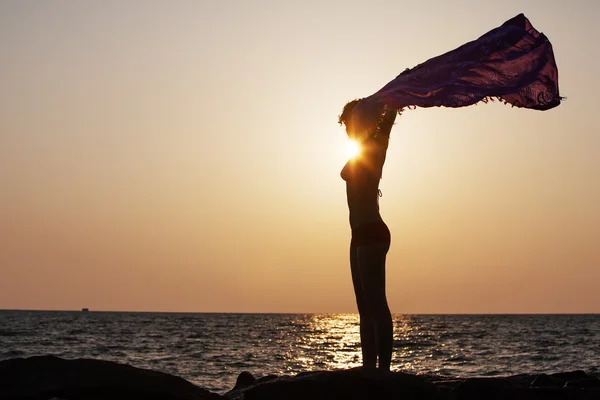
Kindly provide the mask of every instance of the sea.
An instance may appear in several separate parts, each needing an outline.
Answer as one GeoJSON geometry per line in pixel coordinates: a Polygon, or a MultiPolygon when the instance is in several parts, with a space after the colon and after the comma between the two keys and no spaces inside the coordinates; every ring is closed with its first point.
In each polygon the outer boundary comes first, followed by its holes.
{"type": "MultiPolygon", "coordinates": [[[[247,371],[258,377],[272,374],[285,375],[306,371],[353,368],[361,364],[358,314],[238,314],[216,313],[169,313],[50,311],[0,311],[0,360],[50,354],[69,359],[90,358],[115,361],[177,375],[211,391],[221,393],[232,389],[240,372],[247,371]]],[[[394,349],[392,370],[408,373],[458,377],[502,376],[583,370],[594,376],[600,376],[600,315],[394,315],[394,349]]]]}

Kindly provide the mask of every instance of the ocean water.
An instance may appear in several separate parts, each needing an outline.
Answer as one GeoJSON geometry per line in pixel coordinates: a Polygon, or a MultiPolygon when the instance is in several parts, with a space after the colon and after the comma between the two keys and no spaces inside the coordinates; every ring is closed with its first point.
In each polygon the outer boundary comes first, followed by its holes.
{"type": "MultiPolygon", "coordinates": [[[[223,314],[145,313],[35,311],[0,311],[0,359],[50,354],[66,358],[95,358],[115,361],[175,374],[211,391],[223,392],[232,388],[239,373],[246,370],[258,377],[270,374],[291,374],[303,371],[346,368],[361,365],[358,316],[351,314],[223,314]]],[[[600,365],[600,315],[395,315],[393,370],[414,373],[462,377],[511,375],[523,373],[560,372],[581,369],[598,376],[600,365]]]]}

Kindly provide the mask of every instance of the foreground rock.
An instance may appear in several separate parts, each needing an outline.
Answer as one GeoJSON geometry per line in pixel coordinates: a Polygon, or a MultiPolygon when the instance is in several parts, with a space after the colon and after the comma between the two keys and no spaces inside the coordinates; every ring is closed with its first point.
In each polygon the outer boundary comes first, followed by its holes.
{"type": "Polygon", "coordinates": [[[600,399],[600,380],[581,371],[577,371],[545,375],[520,375],[498,378],[477,378],[461,379],[432,376],[418,376],[401,373],[386,373],[375,370],[357,369],[300,373],[294,376],[267,376],[257,379],[247,372],[240,373],[235,388],[223,395],[212,393],[178,377],[159,372],[141,369],[113,362],[86,359],[66,360],[51,356],[42,356],[0,361],[0,400],[11,399],[43,400],[56,399],[81,400],[113,399],[182,400],[267,400],[271,399],[308,400],[334,399],[355,400],[369,399],[428,400],[476,400],[535,400],[550,399],[583,400],[600,399]]]}
{"type": "Polygon", "coordinates": [[[350,399],[442,399],[443,392],[433,383],[421,377],[402,373],[387,373],[376,370],[357,369],[310,372],[301,373],[295,376],[271,377],[262,378],[250,383],[248,378],[244,378],[246,384],[240,384],[240,377],[235,389],[225,395],[233,400],[257,400],[286,399],[291,400],[350,399]]]}
{"type": "Polygon", "coordinates": [[[24,359],[19,358],[0,361],[0,399],[37,399],[44,400],[53,398],[75,400],[108,399],[121,400],[139,399],[156,400],[162,399],[175,400],[205,400],[218,399],[222,397],[199,387],[181,378],[160,372],[136,368],[131,366],[108,361],[85,359],[67,360],[52,356],[38,356],[24,359]]]}
{"type": "Polygon", "coordinates": [[[224,395],[233,400],[309,399],[318,400],[333,399],[356,400],[365,399],[430,400],[577,400],[600,400],[600,379],[588,375],[583,371],[577,371],[547,375],[520,375],[498,378],[473,378],[461,379],[433,376],[418,376],[401,373],[385,373],[375,370],[352,369],[346,370],[303,373],[293,377],[277,377],[269,376],[254,380],[247,373],[241,374],[235,388],[224,395]]]}

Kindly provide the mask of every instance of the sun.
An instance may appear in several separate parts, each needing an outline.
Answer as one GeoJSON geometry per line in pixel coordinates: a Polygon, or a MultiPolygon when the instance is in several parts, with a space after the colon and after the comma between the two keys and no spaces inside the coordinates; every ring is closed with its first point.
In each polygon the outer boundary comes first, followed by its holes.
{"type": "Polygon", "coordinates": [[[349,159],[357,157],[360,153],[361,150],[360,145],[357,141],[350,139],[348,139],[347,146],[347,155],[349,159]]]}

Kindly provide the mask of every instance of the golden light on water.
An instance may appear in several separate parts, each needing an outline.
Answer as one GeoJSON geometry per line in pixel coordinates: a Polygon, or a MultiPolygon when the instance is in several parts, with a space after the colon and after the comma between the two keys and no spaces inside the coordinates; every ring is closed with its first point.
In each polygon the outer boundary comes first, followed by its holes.
{"type": "Polygon", "coordinates": [[[314,315],[307,323],[307,333],[295,347],[293,356],[295,365],[305,370],[343,369],[357,367],[362,365],[360,342],[359,317],[355,314],[341,314],[339,315],[314,315]]]}
{"type": "MultiPolygon", "coordinates": [[[[362,354],[360,342],[360,322],[358,314],[319,314],[310,316],[301,324],[301,328],[305,333],[299,336],[286,355],[289,361],[287,371],[280,371],[283,373],[298,370],[306,371],[344,369],[362,366],[362,354]]],[[[404,348],[396,346],[394,352],[392,370],[410,371],[415,372],[419,369],[424,357],[430,357],[419,350],[409,346],[404,348]]],[[[416,331],[410,317],[402,317],[396,316],[394,323],[394,339],[397,345],[411,341],[415,337],[426,333],[416,331]]]]}

